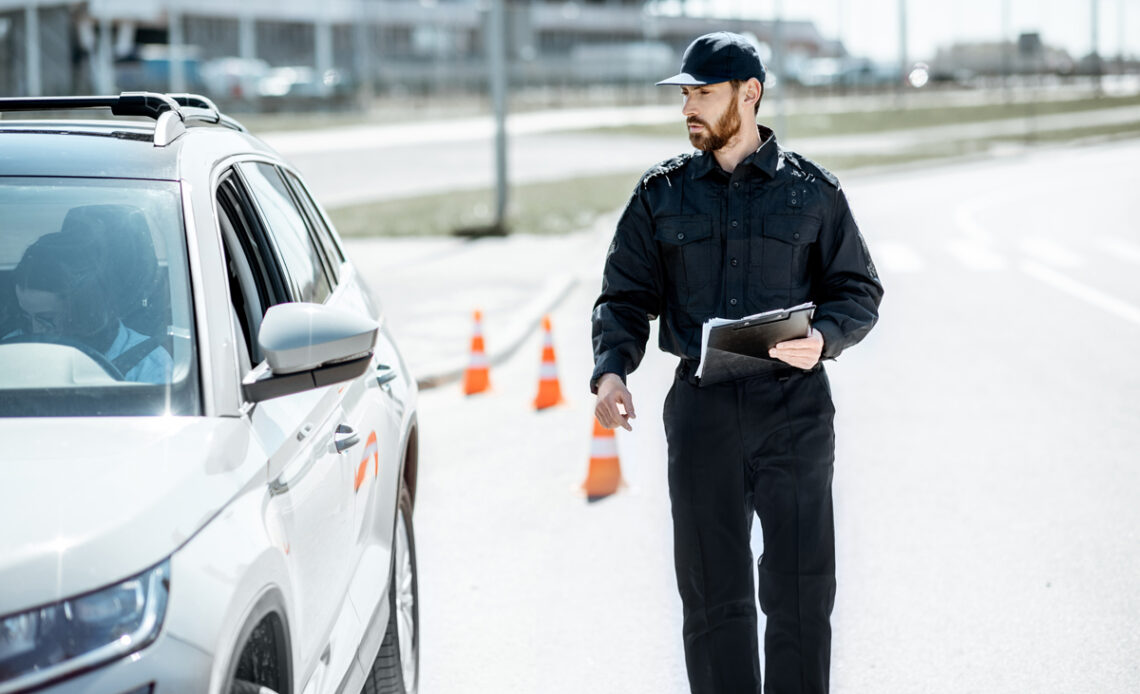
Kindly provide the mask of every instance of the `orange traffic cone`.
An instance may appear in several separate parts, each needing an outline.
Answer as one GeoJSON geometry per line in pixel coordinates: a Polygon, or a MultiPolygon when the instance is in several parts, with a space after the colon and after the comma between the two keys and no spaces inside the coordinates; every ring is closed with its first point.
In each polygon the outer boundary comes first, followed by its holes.
{"type": "Polygon", "coordinates": [[[482,313],[477,309],[474,313],[474,332],[471,343],[471,356],[469,364],[464,376],[464,394],[469,395],[485,391],[490,387],[489,376],[489,363],[485,351],[482,329],[482,313]]]}
{"type": "Polygon", "coordinates": [[[621,483],[621,474],[614,430],[604,428],[595,417],[588,476],[582,486],[586,493],[588,502],[597,501],[615,493],[621,483]]]}
{"type": "Polygon", "coordinates": [[[544,338],[541,363],[540,367],[538,392],[534,402],[535,409],[540,410],[554,406],[563,402],[557,370],[552,334],[551,322],[549,316],[544,316],[543,320],[544,338]]]}

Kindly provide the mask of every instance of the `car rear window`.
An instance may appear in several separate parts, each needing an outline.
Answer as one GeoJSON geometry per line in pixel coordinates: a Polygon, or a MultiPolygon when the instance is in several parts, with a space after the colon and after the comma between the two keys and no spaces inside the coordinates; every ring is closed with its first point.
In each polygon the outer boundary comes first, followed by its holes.
{"type": "Polygon", "coordinates": [[[0,416],[196,415],[200,412],[189,279],[179,183],[125,179],[34,178],[0,177],[0,416]]]}

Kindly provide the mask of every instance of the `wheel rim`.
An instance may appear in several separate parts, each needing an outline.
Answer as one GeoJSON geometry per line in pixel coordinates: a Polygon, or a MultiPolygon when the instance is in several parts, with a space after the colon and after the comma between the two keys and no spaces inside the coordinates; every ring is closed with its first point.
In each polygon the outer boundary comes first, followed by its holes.
{"type": "Polygon", "coordinates": [[[397,513],[397,522],[395,568],[396,572],[395,580],[397,620],[397,631],[404,685],[407,692],[416,692],[417,660],[418,656],[417,651],[415,577],[407,527],[402,513],[397,513]]]}

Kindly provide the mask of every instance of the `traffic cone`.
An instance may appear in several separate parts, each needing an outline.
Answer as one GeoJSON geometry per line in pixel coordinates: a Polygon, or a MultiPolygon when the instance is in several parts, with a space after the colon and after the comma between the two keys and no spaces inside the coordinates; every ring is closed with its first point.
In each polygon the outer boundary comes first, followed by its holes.
{"type": "Polygon", "coordinates": [[[534,402],[535,409],[540,410],[554,406],[563,402],[557,370],[552,334],[551,322],[549,316],[544,316],[543,320],[544,338],[541,363],[540,367],[538,392],[534,402]]]}
{"type": "Polygon", "coordinates": [[[595,417],[588,474],[582,486],[589,502],[595,502],[615,493],[621,483],[621,474],[614,430],[605,428],[595,417]]]}
{"type": "Polygon", "coordinates": [[[489,376],[489,363],[485,351],[482,329],[482,312],[477,309],[474,313],[474,332],[471,343],[471,356],[469,364],[464,376],[464,394],[471,395],[485,391],[490,387],[489,376]]]}

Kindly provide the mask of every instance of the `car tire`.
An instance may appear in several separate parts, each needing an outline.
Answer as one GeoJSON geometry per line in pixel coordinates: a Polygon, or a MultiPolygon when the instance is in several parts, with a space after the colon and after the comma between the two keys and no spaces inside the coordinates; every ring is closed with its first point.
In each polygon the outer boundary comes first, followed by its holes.
{"type": "Polygon", "coordinates": [[[383,641],[362,690],[362,694],[415,694],[418,690],[419,660],[418,588],[411,498],[406,489],[401,487],[393,541],[392,563],[388,591],[389,617],[383,641]]]}

